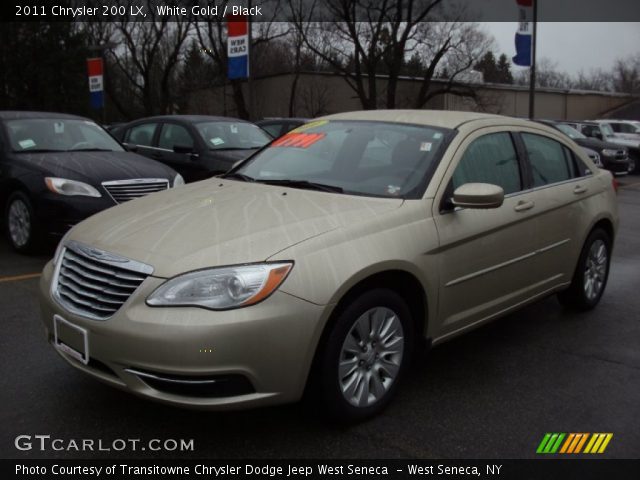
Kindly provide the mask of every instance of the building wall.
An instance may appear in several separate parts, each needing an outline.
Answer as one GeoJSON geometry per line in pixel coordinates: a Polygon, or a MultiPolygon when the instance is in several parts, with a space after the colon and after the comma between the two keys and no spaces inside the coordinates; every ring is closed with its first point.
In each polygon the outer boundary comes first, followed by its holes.
{"type": "MultiPolygon", "coordinates": [[[[339,75],[304,73],[296,80],[294,74],[284,74],[252,80],[252,88],[255,118],[296,116],[301,117],[314,117],[326,114],[363,109],[354,90],[339,75]],[[290,112],[291,93],[295,82],[296,92],[290,112]]],[[[629,102],[632,97],[623,94],[542,89],[536,92],[535,116],[539,118],[558,119],[589,119],[601,117],[604,113],[629,102]]],[[[476,85],[477,100],[449,94],[439,96],[431,100],[424,108],[453,110],[480,111],[527,118],[529,105],[528,87],[499,85],[476,85]]],[[[230,86],[197,91],[189,99],[189,113],[237,116],[230,86]]],[[[419,80],[406,78],[400,80],[397,91],[396,108],[414,108],[413,102],[420,87],[419,80]]],[[[383,108],[386,95],[386,79],[382,76],[378,81],[379,108],[383,108]]],[[[248,103],[248,84],[243,84],[245,97],[248,103]]],[[[434,81],[434,88],[440,86],[434,81]]]]}

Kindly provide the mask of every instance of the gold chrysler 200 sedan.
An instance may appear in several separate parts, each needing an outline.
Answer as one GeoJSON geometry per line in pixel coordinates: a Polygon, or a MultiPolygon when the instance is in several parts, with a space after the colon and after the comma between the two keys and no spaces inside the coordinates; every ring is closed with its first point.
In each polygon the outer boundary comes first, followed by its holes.
{"type": "Polygon", "coordinates": [[[297,401],[308,385],[331,414],[357,420],[379,412],[391,399],[417,345],[437,344],[555,292],[564,304],[583,310],[596,306],[605,288],[618,219],[613,179],[609,172],[597,169],[583,151],[562,133],[537,123],[498,116],[458,112],[397,110],[336,114],[309,123],[278,139],[224,176],[152,195],[104,211],[79,224],[62,240],[53,260],[46,266],[41,282],[42,314],[50,344],[73,366],[113,386],[174,405],[216,409],[245,407],[297,401]]]}

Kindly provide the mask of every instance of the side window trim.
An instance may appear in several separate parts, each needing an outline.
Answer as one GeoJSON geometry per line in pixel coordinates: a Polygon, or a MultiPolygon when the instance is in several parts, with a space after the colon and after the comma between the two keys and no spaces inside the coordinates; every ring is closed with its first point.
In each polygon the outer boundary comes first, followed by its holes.
{"type": "Polygon", "coordinates": [[[530,190],[533,185],[533,174],[526,147],[519,131],[510,131],[511,136],[515,147],[518,160],[520,166],[521,184],[521,191],[519,193],[530,190]]]}

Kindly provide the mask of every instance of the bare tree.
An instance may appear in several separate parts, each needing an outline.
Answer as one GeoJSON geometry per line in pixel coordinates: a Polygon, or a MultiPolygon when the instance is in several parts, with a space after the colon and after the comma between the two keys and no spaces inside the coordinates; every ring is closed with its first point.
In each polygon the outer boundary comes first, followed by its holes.
{"type": "Polygon", "coordinates": [[[128,18],[115,22],[115,31],[112,37],[117,46],[108,50],[108,57],[116,69],[132,87],[146,115],[171,112],[175,103],[177,67],[182,62],[185,51],[183,47],[193,24],[188,19],[177,22],[170,22],[167,16],[157,16],[153,0],[145,0],[147,7],[147,20],[132,20],[128,18]]]}
{"type": "MultiPolygon", "coordinates": [[[[543,57],[536,62],[536,87],[548,88],[567,89],[572,88],[573,82],[570,76],[565,72],[559,71],[557,63],[547,58],[543,57]]],[[[514,83],[520,85],[528,85],[530,81],[529,69],[523,69],[516,73],[514,77],[514,83]]]]}
{"type": "Polygon", "coordinates": [[[590,71],[586,72],[582,70],[578,72],[572,82],[572,88],[581,90],[604,91],[612,91],[613,88],[612,83],[612,75],[602,69],[591,69],[590,71]]]}
{"type": "Polygon", "coordinates": [[[640,53],[629,57],[616,60],[613,70],[612,79],[613,87],[615,91],[632,94],[640,94],[640,53]]]}
{"type": "MultiPolygon", "coordinates": [[[[440,7],[444,4],[443,0],[310,0],[288,0],[291,12],[300,11],[300,2],[304,2],[308,17],[326,14],[325,22],[306,23],[300,16],[292,15],[296,29],[308,49],[339,72],[358,97],[364,109],[374,109],[380,106],[395,108],[399,78],[409,57],[417,51],[424,60],[425,68],[421,75],[423,81],[414,105],[421,107],[432,97],[431,82],[440,63],[448,60],[453,68],[450,82],[438,89],[436,95],[448,92],[463,94],[455,85],[455,76],[460,72],[470,68],[479,58],[478,52],[484,53],[480,47],[486,44],[486,37],[479,41],[481,34],[476,25],[462,22],[462,10],[454,8],[447,11],[440,7]],[[385,74],[386,91],[380,91],[379,74],[385,74]]],[[[463,92],[469,95],[473,92],[463,92]]]]}

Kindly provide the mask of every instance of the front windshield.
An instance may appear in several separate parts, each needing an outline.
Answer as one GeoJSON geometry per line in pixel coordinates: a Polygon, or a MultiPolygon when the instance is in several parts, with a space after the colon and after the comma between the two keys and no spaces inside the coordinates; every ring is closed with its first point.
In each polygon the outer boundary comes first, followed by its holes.
{"type": "Polygon", "coordinates": [[[269,135],[257,126],[250,123],[221,121],[222,122],[201,122],[196,124],[196,129],[210,150],[249,149],[255,149],[260,148],[269,143],[272,139],[269,135]]]}
{"type": "Polygon", "coordinates": [[[572,139],[582,139],[587,138],[586,136],[581,133],[577,130],[573,128],[568,125],[562,124],[556,124],[557,128],[563,133],[568,136],[572,139]]]}
{"type": "Polygon", "coordinates": [[[19,119],[7,121],[6,128],[12,150],[16,152],[24,152],[45,151],[59,152],[91,150],[124,151],[122,147],[113,138],[94,122],[87,120],[73,119],[40,118],[36,119],[19,119]]]}
{"type": "Polygon", "coordinates": [[[419,198],[426,187],[427,177],[433,170],[441,153],[441,148],[448,139],[450,130],[435,127],[368,121],[329,121],[323,120],[306,124],[276,140],[267,148],[256,155],[234,172],[255,181],[284,183],[282,181],[308,182],[334,188],[345,193],[396,198],[419,198]]]}
{"type": "Polygon", "coordinates": [[[614,136],[614,132],[610,125],[604,123],[599,125],[602,132],[604,136],[608,137],[610,136],[614,136]]]}

